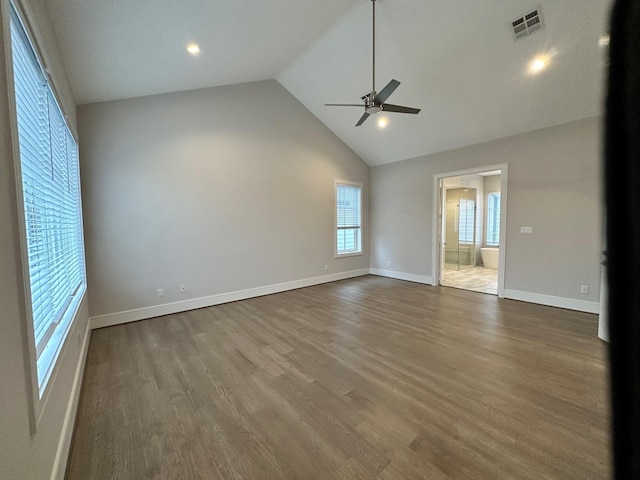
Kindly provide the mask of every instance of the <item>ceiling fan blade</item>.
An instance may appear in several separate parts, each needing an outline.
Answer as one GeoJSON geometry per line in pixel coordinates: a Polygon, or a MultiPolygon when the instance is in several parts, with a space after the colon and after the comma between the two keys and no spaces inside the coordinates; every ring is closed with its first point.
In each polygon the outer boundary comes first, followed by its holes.
{"type": "Polygon", "coordinates": [[[386,104],[382,103],[382,111],[392,112],[403,113],[413,114],[417,114],[422,110],[415,108],[402,106],[390,104],[386,104]]]}
{"type": "Polygon", "coordinates": [[[377,103],[384,103],[386,100],[395,90],[401,83],[393,78],[382,90],[382,91],[375,96],[374,101],[377,103]]]}
{"type": "Polygon", "coordinates": [[[356,127],[362,125],[366,119],[371,115],[365,112],[356,125],[356,127]]]}
{"type": "Polygon", "coordinates": [[[360,107],[362,108],[366,106],[363,104],[325,104],[325,106],[343,106],[356,107],[360,107]]]}

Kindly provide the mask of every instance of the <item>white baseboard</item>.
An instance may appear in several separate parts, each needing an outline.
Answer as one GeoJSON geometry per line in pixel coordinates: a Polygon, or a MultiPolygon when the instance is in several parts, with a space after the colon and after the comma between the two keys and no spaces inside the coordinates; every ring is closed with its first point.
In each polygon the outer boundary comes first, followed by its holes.
{"type": "Polygon", "coordinates": [[[87,323],[81,348],[81,354],[76,369],[62,428],[51,476],[51,480],[64,480],[74,429],[82,382],[88,349],[90,334],[89,321],[87,323]]]}
{"type": "MultiPolygon", "coordinates": [[[[600,311],[600,306],[599,302],[594,302],[534,293],[514,290],[504,289],[504,298],[512,299],[526,302],[567,309],[572,310],[598,314],[600,311]]],[[[381,269],[371,268],[369,273],[376,275],[419,283],[433,285],[433,281],[432,277],[418,275],[381,269]]]]}
{"type": "Polygon", "coordinates": [[[332,274],[293,281],[220,294],[172,303],[97,316],[90,319],[90,328],[95,329],[152,318],[164,315],[177,313],[261,296],[273,294],[305,287],[361,276],[367,275],[371,272],[367,269],[362,269],[332,274]]]}
{"type": "Polygon", "coordinates": [[[413,274],[401,272],[380,269],[372,268],[370,270],[370,274],[408,281],[425,284],[432,285],[433,281],[432,277],[424,276],[413,274]]]}
{"type": "MultiPolygon", "coordinates": [[[[433,284],[432,277],[374,268],[350,271],[248,289],[166,304],[113,313],[90,318],[90,329],[94,329],[142,320],[155,317],[247,299],[286,291],[370,274],[429,285],[433,284]]],[[[516,300],[591,313],[599,313],[599,303],[514,290],[505,289],[503,297],[516,300]]]]}
{"type": "Polygon", "coordinates": [[[594,302],[554,296],[527,292],[507,289],[504,289],[504,296],[506,298],[532,303],[578,311],[598,314],[600,310],[599,302],[594,302]]]}

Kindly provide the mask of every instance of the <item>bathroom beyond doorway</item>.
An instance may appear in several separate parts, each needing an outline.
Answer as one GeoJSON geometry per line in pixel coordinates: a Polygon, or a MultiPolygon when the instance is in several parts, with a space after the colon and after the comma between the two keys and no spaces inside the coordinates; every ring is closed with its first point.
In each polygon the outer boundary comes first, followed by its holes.
{"type": "Polygon", "coordinates": [[[504,258],[504,216],[506,212],[506,164],[460,172],[452,172],[436,176],[438,197],[436,217],[438,221],[436,250],[437,284],[501,296],[503,288],[500,281],[504,258]]]}

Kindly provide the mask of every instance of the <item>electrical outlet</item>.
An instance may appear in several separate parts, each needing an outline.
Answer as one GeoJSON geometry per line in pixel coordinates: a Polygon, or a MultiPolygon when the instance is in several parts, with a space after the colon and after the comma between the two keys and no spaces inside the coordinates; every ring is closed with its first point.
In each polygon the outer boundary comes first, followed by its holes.
{"type": "Polygon", "coordinates": [[[391,261],[387,261],[386,264],[387,267],[390,267],[391,265],[391,261]]]}
{"type": "Polygon", "coordinates": [[[588,294],[589,292],[589,287],[586,285],[581,285],[580,288],[580,293],[583,294],[588,294]]]}
{"type": "Polygon", "coordinates": [[[520,227],[520,234],[523,235],[532,235],[533,233],[533,227],[520,227]]]}
{"type": "Polygon", "coordinates": [[[324,270],[325,272],[328,271],[329,266],[326,264],[324,266],[324,270]]]}
{"type": "Polygon", "coordinates": [[[163,289],[157,289],[157,298],[163,298],[164,296],[163,289]]]}
{"type": "Polygon", "coordinates": [[[185,293],[186,291],[186,286],[187,285],[183,284],[179,286],[179,290],[181,293],[185,293]]]}

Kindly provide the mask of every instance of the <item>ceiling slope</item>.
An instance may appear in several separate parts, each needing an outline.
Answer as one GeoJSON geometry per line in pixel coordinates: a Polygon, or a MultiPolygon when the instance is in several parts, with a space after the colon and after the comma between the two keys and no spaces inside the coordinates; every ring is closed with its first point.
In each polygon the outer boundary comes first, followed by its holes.
{"type": "Polygon", "coordinates": [[[603,78],[606,50],[598,45],[599,36],[605,32],[611,0],[376,0],[377,57],[376,84],[379,91],[392,77],[402,82],[391,98],[394,104],[414,106],[423,110],[418,115],[378,114],[360,127],[354,125],[363,112],[355,108],[324,107],[324,103],[357,103],[371,88],[371,0],[181,0],[46,0],[77,104],[275,78],[370,165],[378,165],[499,138],[600,114],[603,102],[603,78]],[[516,42],[510,30],[510,21],[540,6],[545,27],[516,42]],[[530,60],[541,52],[550,56],[549,68],[535,76],[526,72],[530,60]],[[185,53],[186,43],[198,42],[202,51],[196,58],[185,53]],[[377,127],[378,116],[386,115],[389,123],[383,130],[377,127]]]}
{"type": "Polygon", "coordinates": [[[524,1],[380,0],[376,12],[377,59],[376,86],[380,88],[393,77],[403,83],[394,93],[393,103],[422,108],[418,116],[387,114],[389,122],[383,131],[373,121],[354,128],[361,112],[353,108],[324,107],[324,102],[355,103],[371,88],[371,3],[363,1],[282,73],[278,80],[370,165],[378,165],[503,137],[596,115],[602,112],[602,92],[605,51],[597,43],[605,30],[609,2],[600,0],[524,1]],[[542,7],[546,27],[516,42],[510,30],[510,21],[538,6],[542,7]],[[551,55],[549,68],[535,76],[528,73],[528,63],[539,53],[551,55]]]}
{"type": "Polygon", "coordinates": [[[76,101],[79,105],[124,98],[261,80],[274,78],[354,5],[358,5],[358,0],[324,0],[320,1],[276,0],[46,0],[54,25],[58,42],[76,101]],[[200,45],[201,53],[196,58],[187,54],[186,47],[191,41],[200,45]]]}

